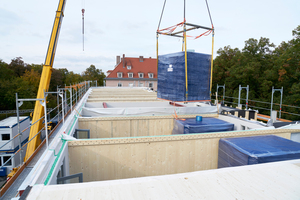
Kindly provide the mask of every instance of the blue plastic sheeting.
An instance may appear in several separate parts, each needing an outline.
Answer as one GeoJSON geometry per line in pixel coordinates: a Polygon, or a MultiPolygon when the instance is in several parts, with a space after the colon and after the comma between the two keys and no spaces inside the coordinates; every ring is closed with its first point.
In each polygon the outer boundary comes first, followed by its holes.
{"type": "Polygon", "coordinates": [[[196,121],[196,118],[191,118],[184,120],[185,121],[179,119],[175,120],[174,127],[172,133],[173,134],[181,134],[200,133],[213,132],[232,131],[234,128],[234,124],[226,122],[222,120],[214,118],[202,118],[202,121],[196,121]]]}
{"type": "Polygon", "coordinates": [[[277,161],[281,161],[295,159],[300,159],[300,143],[296,142],[283,138],[273,135],[268,135],[264,136],[243,137],[239,138],[224,138],[220,139],[219,143],[218,164],[218,168],[238,166],[256,164],[261,163],[265,163],[277,161]]]}
{"type": "MultiPolygon", "coordinates": [[[[174,54],[160,55],[158,58],[158,82],[157,97],[163,99],[174,101],[186,101],[186,91],[185,68],[185,52],[172,53],[174,54]]],[[[210,78],[211,74],[210,70],[211,66],[211,55],[192,52],[187,52],[187,60],[188,82],[188,97],[187,101],[204,100],[210,100],[210,78]]]]}

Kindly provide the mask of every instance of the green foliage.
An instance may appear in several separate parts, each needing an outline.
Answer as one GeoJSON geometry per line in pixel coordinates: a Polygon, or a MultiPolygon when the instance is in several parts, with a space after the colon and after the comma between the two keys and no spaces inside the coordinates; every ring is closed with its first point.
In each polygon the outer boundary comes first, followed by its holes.
{"type": "MultiPolygon", "coordinates": [[[[16,58],[11,60],[11,63],[7,64],[0,59],[0,110],[12,110],[16,109],[16,104],[15,100],[16,98],[15,93],[18,93],[18,98],[36,98],[37,92],[39,85],[41,75],[43,68],[43,64],[27,64],[23,61],[21,57],[16,58]]],[[[72,85],[81,82],[85,80],[101,80],[105,77],[104,73],[93,65],[89,66],[84,73],[80,75],[66,69],[53,69],[50,82],[49,91],[57,91],[57,86],[62,87],[72,85]]],[[[50,94],[47,99],[49,102],[47,107],[55,107],[57,103],[56,102],[56,95],[52,95],[50,94]]],[[[34,102],[24,102],[21,109],[30,109],[34,108],[34,102]]]]}
{"type": "Polygon", "coordinates": [[[102,71],[101,69],[95,69],[97,68],[93,65],[89,65],[91,66],[85,70],[87,71],[84,71],[83,76],[86,79],[84,80],[89,80],[96,81],[97,79],[97,85],[99,86],[103,86],[103,82],[105,77],[105,75],[102,71]]]}
{"type": "MultiPolygon", "coordinates": [[[[217,51],[218,56],[214,59],[213,84],[213,94],[217,84],[221,85],[226,84],[226,96],[234,97],[238,97],[239,85],[243,87],[249,86],[249,99],[270,102],[271,98],[272,87],[277,88],[284,87],[283,104],[296,106],[300,107],[300,32],[300,25],[292,32],[293,36],[293,39],[287,42],[283,42],[277,47],[267,38],[260,38],[259,40],[251,38],[245,42],[245,46],[242,50],[236,49],[238,48],[232,49],[229,45],[222,48],[217,51]]],[[[274,103],[280,103],[280,92],[276,92],[274,95],[274,103]]],[[[249,102],[250,105],[268,108],[269,105],[252,102],[249,102]]],[[[299,113],[299,109],[297,110],[287,107],[283,107],[283,111],[290,112],[299,113]]],[[[286,114],[284,117],[294,120],[300,118],[286,114]]],[[[245,98],[245,91],[242,91],[242,98],[245,98]]],[[[264,113],[269,114],[269,110],[264,113]]],[[[237,103],[236,99],[232,102],[237,103]]],[[[279,106],[274,108],[278,110],[279,106]]]]}

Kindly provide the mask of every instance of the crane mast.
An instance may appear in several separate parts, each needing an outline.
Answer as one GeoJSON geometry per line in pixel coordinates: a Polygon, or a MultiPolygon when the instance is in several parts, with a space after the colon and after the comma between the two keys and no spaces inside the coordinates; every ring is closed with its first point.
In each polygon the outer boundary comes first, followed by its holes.
{"type": "MultiPolygon", "coordinates": [[[[50,39],[49,43],[46,57],[42,72],[40,81],[37,95],[37,99],[44,98],[44,91],[48,91],[51,77],[53,64],[57,45],[60,29],[62,21],[64,14],[63,15],[66,0],[59,0],[58,8],[57,9],[50,39]]],[[[40,138],[40,134],[36,135],[43,127],[43,120],[38,120],[44,116],[44,110],[41,104],[36,100],[32,122],[33,123],[39,121],[31,126],[29,137],[29,142],[24,160],[26,161],[34,152],[41,142],[40,138]]]]}

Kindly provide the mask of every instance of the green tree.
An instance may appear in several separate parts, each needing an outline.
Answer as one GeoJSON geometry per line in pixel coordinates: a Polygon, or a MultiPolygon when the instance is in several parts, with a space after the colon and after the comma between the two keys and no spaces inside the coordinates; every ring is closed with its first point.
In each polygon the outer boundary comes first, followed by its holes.
{"type": "Polygon", "coordinates": [[[89,65],[91,66],[87,68],[83,73],[83,78],[86,80],[96,81],[97,79],[97,85],[99,86],[103,86],[103,82],[105,77],[106,77],[104,73],[103,73],[101,69],[98,69],[94,66],[96,65],[89,65]]]}
{"type": "Polygon", "coordinates": [[[14,71],[14,73],[16,77],[20,77],[24,74],[26,70],[29,70],[30,72],[31,68],[30,65],[26,64],[22,59],[22,57],[17,57],[14,59],[12,59],[10,65],[9,63],[9,68],[14,71]]]}
{"type": "MultiPolygon", "coordinates": [[[[277,74],[277,82],[275,86],[279,87],[283,86],[284,90],[284,96],[283,100],[284,104],[300,106],[300,81],[299,83],[300,77],[300,26],[292,31],[293,39],[287,42],[283,42],[276,48],[275,53],[276,54],[275,67],[277,74]]],[[[300,111],[293,108],[288,108],[288,112],[298,112],[300,111]]]]}
{"type": "Polygon", "coordinates": [[[9,70],[8,64],[4,62],[0,59],[0,80],[8,80],[14,77],[11,75],[14,73],[10,68],[9,70]]]}

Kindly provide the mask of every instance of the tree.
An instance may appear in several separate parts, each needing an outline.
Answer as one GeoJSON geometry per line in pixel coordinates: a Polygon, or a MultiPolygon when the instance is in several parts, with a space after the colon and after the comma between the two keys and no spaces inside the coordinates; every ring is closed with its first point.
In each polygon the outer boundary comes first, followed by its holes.
{"type": "Polygon", "coordinates": [[[18,57],[16,58],[11,60],[11,63],[9,64],[9,68],[14,71],[14,73],[16,77],[20,77],[24,74],[26,70],[29,70],[30,72],[31,68],[30,65],[24,63],[24,60],[23,62],[22,57],[18,57]]]}
{"type": "Polygon", "coordinates": [[[11,75],[14,73],[13,70],[9,69],[8,64],[4,62],[0,59],[0,80],[8,80],[14,77],[11,75]]]}
{"type": "Polygon", "coordinates": [[[86,69],[83,73],[83,78],[86,80],[96,81],[97,79],[97,83],[99,86],[103,86],[103,82],[105,77],[106,77],[104,73],[103,73],[101,69],[96,69],[95,65],[90,65],[90,67],[86,69]]]}
{"type": "Polygon", "coordinates": [[[28,83],[33,89],[33,90],[37,91],[39,86],[40,78],[41,74],[36,71],[33,69],[31,69],[31,71],[26,70],[24,74],[21,78],[23,81],[28,83]]]}
{"type": "Polygon", "coordinates": [[[276,70],[277,74],[277,82],[276,87],[284,86],[284,96],[288,96],[283,100],[285,104],[300,106],[300,82],[299,84],[300,76],[300,26],[299,26],[292,31],[293,39],[287,42],[282,42],[275,51],[276,56],[275,65],[276,70]]]}
{"type": "Polygon", "coordinates": [[[83,81],[83,77],[79,74],[77,74],[72,71],[71,72],[70,71],[66,77],[65,84],[68,85],[72,85],[83,81]]]}

